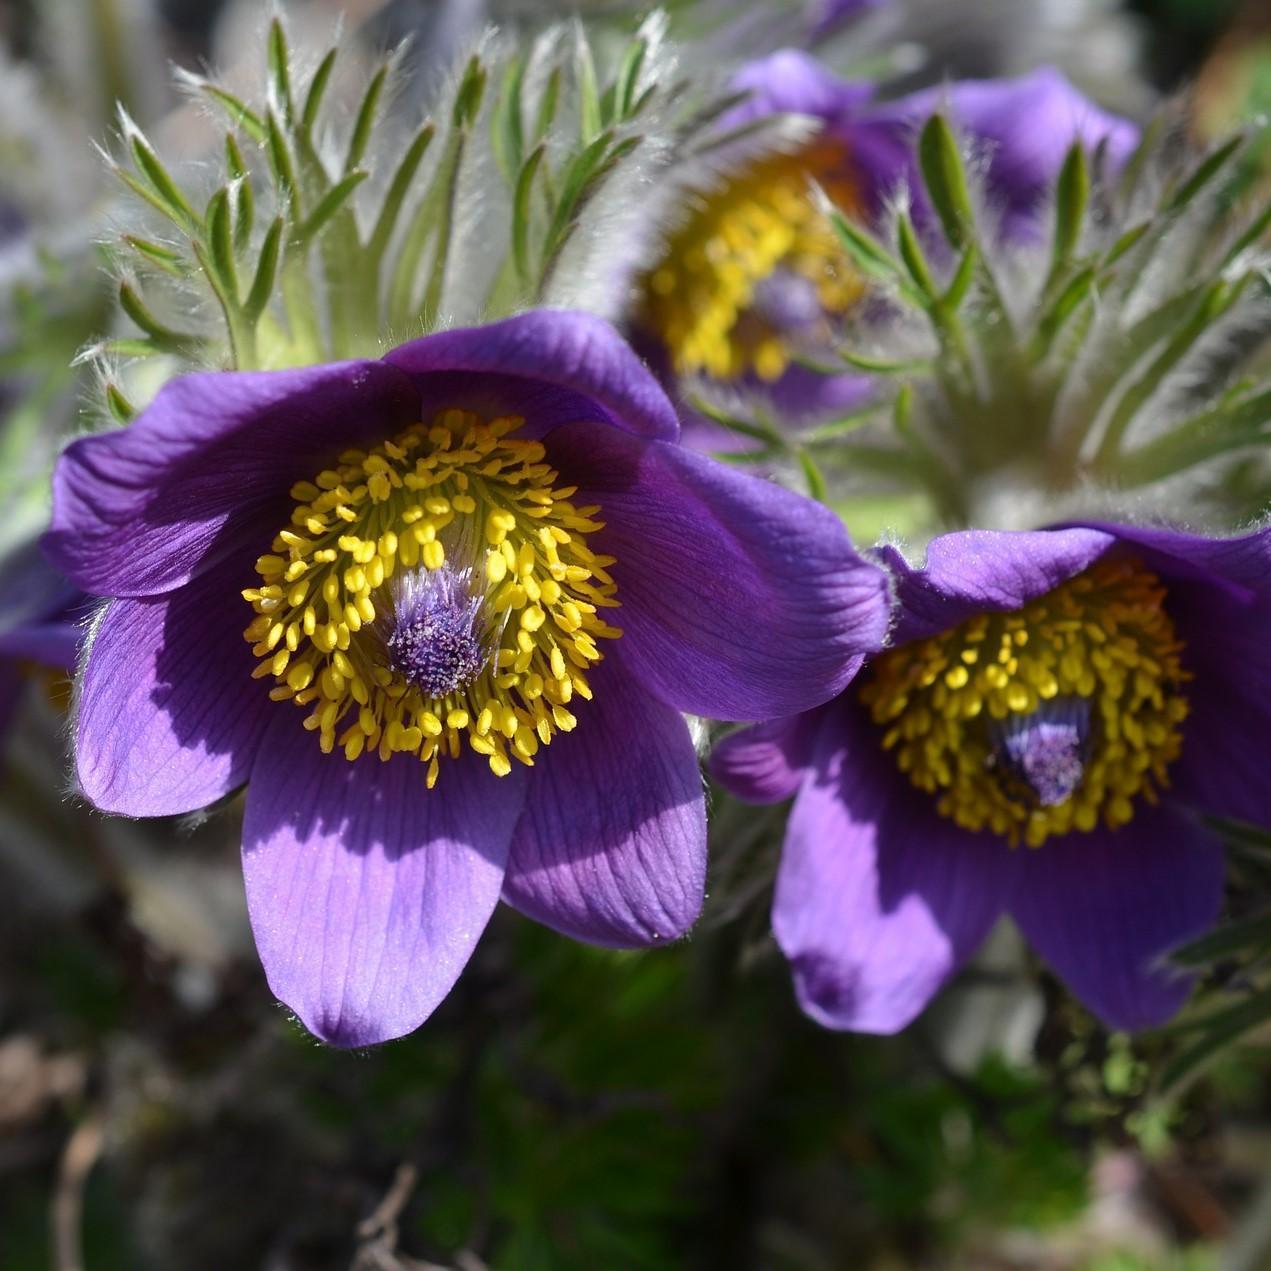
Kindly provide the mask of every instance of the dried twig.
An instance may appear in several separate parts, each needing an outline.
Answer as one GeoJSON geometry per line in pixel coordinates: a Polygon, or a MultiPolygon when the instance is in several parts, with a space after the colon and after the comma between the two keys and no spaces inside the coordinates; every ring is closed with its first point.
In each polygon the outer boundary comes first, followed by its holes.
{"type": "Polygon", "coordinates": [[[51,1221],[55,1271],[84,1271],[82,1244],[82,1223],[84,1190],[87,1179],[102,1150],[104,1139],[104,1125],[100,1114],[94,1113],[79,1124],[68,1139],[60,1162],[57,1185],[52,1204],[51,1221]]]}

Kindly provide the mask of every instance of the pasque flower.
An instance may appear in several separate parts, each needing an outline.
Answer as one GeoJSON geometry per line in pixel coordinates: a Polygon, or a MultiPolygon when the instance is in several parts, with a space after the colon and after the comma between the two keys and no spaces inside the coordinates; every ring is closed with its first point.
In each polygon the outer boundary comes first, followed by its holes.
{"type": "Polygon", "coordinates": [[[703,790],[683,713],[754,720],[804,709],[839,692],[886,625],[884,572],[856,557],[832,514],[779,488],[725,469],[678,446],[676,415],[652,378],[607,323],[579,312],[535,311],[488,327],[436,333],[394,349],[385,358],[275,372],[195,374],[173,380],[127,429],[73,442],[57,466],[49,553],[74,580],[110,600],[83,662],[75,733],[78,782],[97,807],[131,815],[178,813],[207,805],[245,783],[244,868],[250,917],[270,985],[316,1035],[341,1045],[377,1042],[417,1027],[452,986],[499,898],[566,934],[610,946],[642,946],[683,933],[701,907],[705,862],[703,790]]]}
{"type": "Polygon", "coordinates": [[[896,549],[883,549],[897,586],[898,618],[891,645],[840,698],[819,709],[746,729],[724,740],[712,758],[717,777],[745,799],[771,802],[795,796],[777,882],[772,922],[806,1012],[830,1027],[890,1033],[911,1020],[1006,911],[1076,996],[1112,1028],[1156,1026],[1179,1009],[1190,984],[1161,965],[1165,951],[1214,922],[1223,888],[1223,850],[1199,813],[1271,822],[1264,747],[1271,693],[1271,530],[1222,541],[1169,530],[1089,524],[1039,532],[953,532],[931,542],[923,568],[911,568],[896,549]]]}
{"type": "Polygon", "coordinates": [[[637,322],[674,375],[769,392],[786,417],[812,417],[857,406],[873,391],[869,380],[857,374],[827,374],[808,365],[826,361],[834,336],[865,297],[865,283],[852,266],[810,188],[815,181],[845,215],[866,224],[879,224],[891,197],[908,189],[920,222],[925,214],[912,146],[919,127],[935,111],[944,110],[982,154],[986,193],[1006,237],[1018,240],[1040,235],[1039,212],[1068,147],[1078,138],[1092,147],[1106,139],[1111,164],[1122,162],[1136,142],[1135,126],[1100,111],[1048,67],[1016,80],[961,82],[889,102],[874,102],[870,84],[841,81],[805,53],[786,49],[743,67],[733,86],[747,98],[721,120],[721,128],[739,129],[787,114],[806,117],[815,127],[802,143],[728,166],[727,173],[685,200],[686,211],[670,232],[664,254],[644,279],[637,322]]]}

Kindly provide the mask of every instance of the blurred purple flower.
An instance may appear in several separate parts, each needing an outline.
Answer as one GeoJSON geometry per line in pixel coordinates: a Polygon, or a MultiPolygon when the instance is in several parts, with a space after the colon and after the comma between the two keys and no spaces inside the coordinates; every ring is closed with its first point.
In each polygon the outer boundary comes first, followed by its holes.
{"type": "MultiPolygon", "coordinates": [[[[908,190],[920,226],[930,221],[915,161],[914,140],[925,119],[943,110],[980,155],[987,198],[1008,241],[1031,241],[1046,232],[1040,213],[1067,149],[1076,137],[1092,148],[1106,139],[1112,166],[1122,163],[1137,142],[1136,126],[1100,111],[1050,67],[1016,80],[958,82],[889,102],[875,103],[871,84],[842,82],[806,53],[785,49],[746,66],[735,77],[734,88],[750,95],[719,122],[724,131],[785,115],[808,116],[820,125],[812,139],[792,150],[743,163],[716,187],[687,202],[690,211],[670,235],[664,256],[647,275],[637,319],[652,362],[669,366],[670,377],[697,377],[769,397],[787,421],[814,420],[848,412],[866,402],[873,389],[868,376],[819,373],[804,363],[826,360],[836,331],[864,296],[864,287],[807,191],[814,179],[845,214],[877,229],[897,191],[908,190]]],[[[727,446],[723,430],[707,424],[692,439],[727,446]]]]}
{"type": "Polygon", "coordinates": [[[889,5],[893,0],[819,0],[811,6],[812,29],[810,34],[812,41],[818,41],[837,29],[857,20],[870,11],[889,5]]]}
{"type": "Polygon", "coordinates": [[[1006,911],[1078,998],[1112,1028],[1149,1028],[1169,1018],[1186,998],[1191,982],[1159,965],[1163,952],[1214,923],[1222,899],[1222,845],[1198,812],[1271,824],[1263,745],[1271,723],[1271,530],[1229,540],[1106,524],[1021,533],[961,532],[935,539],[920,570],[886,548],[900,613],[892,644],[842,697],[820,709],[739,731],[716,748],[711,767],[722,783],[751,802],[795,799],[776,887],[772,922],[806,1013],[829,1027],[886,1033],[908,1024],[1006,911]]]}
{"type": "Polygon", "coordinates": [[[82,585],[111,599],[84,661],[76,729],[77,773],[84,794],[101,809],[132,815],[170,814],[205,806],[247,782],[243,863],[252,927],[271,988],[318,1036],[342,1046],[379,1042],[416,1028],[450,990],[499,899],[576,938],[625,948],[677,937],[699,913],[705,874],[704,800],[696,756],[682,713],[752,720],[804,709],[839,692],[886,627],[885,574],[854,554],[836,517],[813,503],[680,448],[676,417],[656,383],[607,323],[579,312],[537,311],[490,326],[429,335],[371,360],[276,372],[195,374],[172,381],[129,428],[73,442],[56,469],[50,555],[82,585]]]}
{"type": "Polygon", "coordinates": [[[33,670],[68,674],[74,671],[79,646],[84,634],[84,624],[92,601],[47,564],[34,542],[30,542],[0,562],[0,587],[9,599],[0,620],[0,736],[2,740],[33,670]]]}

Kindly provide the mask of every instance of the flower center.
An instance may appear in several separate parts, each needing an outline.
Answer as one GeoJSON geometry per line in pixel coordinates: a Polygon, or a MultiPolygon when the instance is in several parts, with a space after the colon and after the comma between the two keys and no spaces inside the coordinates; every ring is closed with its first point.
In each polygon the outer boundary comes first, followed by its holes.
{"type": "Polygon", "coordinates": [[[482,419],[452,408],[367,451],[347,451],[336,466],[294,486],[291,521],[256,564],[262,584],[242,593],[258,614],[244,633],[261,661],[253,675],[278,680],[269,696],[309,709],[305,723],[326,753],[340,745],[349,761],[372,751],[385,761],[395,753],[414,753],[427,767],[427,785],[435,785],[442,757],[459,758],[464,740],[502,777],[515,759],[530,766],[540,745],[575,726],[571,700],[592,697],[586,670],[603,656],[595,641],[621,635],[599,613],[618,604],[609,558],[590,551],[585,538],[602,527],[595,507],[575,508],[539,442],[515,439],[520,418],[482,419]]]}
{"type": "Polygon", "coordinates": [[[859,208],[859,195],[849,179],[842,148],[819,140],[797,152],[766,157],[745,168],[720,189],[701,197],[694,212],[670,240],[664,260],[644,279],[643,319],[669,351],[676,372],[730,380],[752,373],[767,381],[778,379],[798,352],[827,342],[835,320],[846,314],[862,294],[862,282],[842,250],[831,224],[810,195],[809,180],[819,182],[837,206],[849,214],[859,208]]]}
{"type": "Polygon", "coordinates": [[[1036,848],[1052,835],[1124,825],[1133,818],[1136,798],[1155,803],[1181,748],[1180,726],[1189,709],[1180,688],[1190,677],[1180,664],[1183,646],[1163,605],[1166,594],[1157,577],[1136,561],[1105,559],[1016,612],[980,614],[944,634],[894,649],[877,660],[860,696],[875,722],[884,727],[883,744],[915,787],[936,795],[938,811],[969,830],[986,830],[1036,848]]]}

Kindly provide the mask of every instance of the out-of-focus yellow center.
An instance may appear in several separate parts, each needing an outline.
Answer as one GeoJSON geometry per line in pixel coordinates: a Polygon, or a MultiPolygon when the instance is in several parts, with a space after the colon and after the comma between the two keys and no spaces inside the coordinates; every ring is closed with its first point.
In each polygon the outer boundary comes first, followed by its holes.
{"type": "Polygon", "coordinates": [[[244,634],[261,660],[253,675],[277,679],[270,697],[307,709],[305,723],[326,753],[340,745],[349,761],[372,751],[385,761],[396,753],[413,753],[425,764],[428,786],[435,784],[442,756],[459,757],[464,740],[502,777],[516,760],[527,765],[556,732],[573,730],[572,699],[592,697],[586,671],[603,656],[596,641],[621,635],[599,613],[618,604],[609,558],[590,551],[586,537],[604,526],[594,518],[599,507],[575,507],[538,441],[515,439],[521,418],[482,419],[452,408],[368,450],[345,452],[336,466],[294,486],[291,521],[256,564],[261,584],[242,592],[257,614],[244,634]]]}
{"type": "Polygon", "coordinates": [[[935,795],[938,811],[969,830],[985,830],[1036,848],[1051,836],[1130,822],[1138,797],[1154,804],[1181,749],[1180,726],[1189,710],[1180,688],[1190,677],[1179,662],[1184,647],[1164,606],[1166,594],[1157,577],[1135,560],[1105,559],[1016,612],[981,614],[944,634],[893,649],[876,660],[859,693],[875,722],[883,727],[882,743],[915,787],[935,795]],[[1072,739],[1068,752],[1057,758],[1053,746],[1066,732],[1072,739]]]}
{"type": "Polygon", "coordinates": [[[841,148],[821,139],[796,152],[770,156],[749,165],[718,190],[699,196],[689,218],[670,240],[663,260],[643,281],[642,320],[668,350],[676,373],[731,380],[752,372],[768,382],[782,376],[793,355],[789,334],[756,306],[757,288],[780,272],[810,284],[820,305],[824,336],[829,336],[830,323],[853,307],[863,291],[862,281],[843,251],[831,225],[812,197],[810,182],[820,183],[834,204],[848,215],[858,214],[860,201],[841,148]]]}

